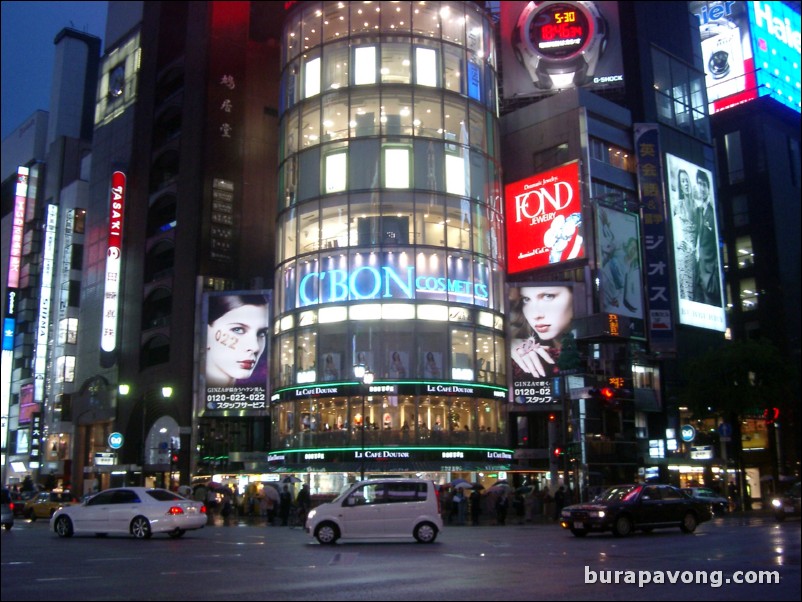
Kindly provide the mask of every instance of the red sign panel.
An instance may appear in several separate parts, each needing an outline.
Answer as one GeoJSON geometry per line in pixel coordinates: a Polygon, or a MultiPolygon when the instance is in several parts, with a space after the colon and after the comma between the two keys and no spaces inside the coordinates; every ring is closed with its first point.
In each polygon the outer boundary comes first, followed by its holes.
{"type": "Polygon", "coordinates": [[[505,193],[508,260],[508,273],[513,274],[585,257],[582,220],[578,162],[574,161],[562,166],[505,186],[505,193]]]}

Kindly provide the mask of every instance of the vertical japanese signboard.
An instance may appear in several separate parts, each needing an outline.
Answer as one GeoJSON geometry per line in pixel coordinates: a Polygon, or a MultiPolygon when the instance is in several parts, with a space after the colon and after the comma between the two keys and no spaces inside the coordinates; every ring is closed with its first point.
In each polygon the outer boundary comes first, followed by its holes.
{"type": "Polygon", "coordinates": [[[636,124],[634,129],[639,193],[643,208],[643,223],[645,272],[647,296],[647,315],[648,333],[652,349],[661,352],[675,352],[675,337],[672,313],[667,229],[665,221],[665,206],[659,132],[656,124],[636,124]]]}

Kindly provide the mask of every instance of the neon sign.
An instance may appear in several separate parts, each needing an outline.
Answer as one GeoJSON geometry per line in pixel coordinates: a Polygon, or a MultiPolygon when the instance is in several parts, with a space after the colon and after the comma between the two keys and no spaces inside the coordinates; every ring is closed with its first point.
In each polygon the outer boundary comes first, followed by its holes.
{"type": "Polygon", "coordinates": [[[381,267],[362,266],[349,271],[345,269],[335,269],[309,272],[301,278],[299,286],[299,305],[303,307],[316,304],[332,303],[353,300],[387,299],[388,298],[413,300],[423,293],[446,293],[465,297],[469,303],[474,299],[486,301],[489,297],[489,289],[485,283],[436,276],[416,275],[416,268],[411,266],[400,268],[385,265],[381,267]]]}

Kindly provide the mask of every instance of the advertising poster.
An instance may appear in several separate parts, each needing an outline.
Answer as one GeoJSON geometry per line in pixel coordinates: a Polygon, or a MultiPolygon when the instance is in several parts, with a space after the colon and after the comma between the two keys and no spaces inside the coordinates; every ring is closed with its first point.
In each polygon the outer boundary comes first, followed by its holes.
{"type": "Polygon", "coordinates": [[[271,291],[228,291],[221,293],[205,293],[203,299],[203,324],[201,330],[203,349],[200,366],[202,389],[205,393],[205,415],[262,415],[267,409],[267,366],[271,305],[271,291]]]}
{"type": "Polygon", "coordinates": [[[707,1],[699,2],[689,2],[690,9],[699,21],[702,52],[710,114],[757,97],[754,63],[750,46],[746,2],[707,1]]]}
{"type": "Polygon", "coordinates": [[[564,89],[579,87],[595,88],[623,86],[623,65],[617,2],[533,2],[505,1],[500,3],[501,50],[504,67],[504,98],[545,95],[564,89]]]}
{"type": "Polygon", "coordinates": [[[640,241],[637,215],[619,211],[599,205],[598,209],[597,230],[599,273],[601,296],[601,308],[602,312],[643,319],[643,288],[641,264],[640,241]]]}
{"type": "Polygon", "coordinates": [[[579,307],[583,296],[575,283],[530,282],[508,287],[509,347],[510,368],[508,373],[512,376],[511,396],[514,404],[533,407],[560,402],[558,377],[578,367],[579,358],[576,344],[575,319],[581,317],[579,307]]]}
{"type": "Polygon", "coordinates": [[[505,192],[508,259],[508,273],[513,274],[585,257],[579,181],[579,165],[576,160],[562,166],[510,184],[505,187],[505,192]]]}
{"type": "Polygon", "coordinates": [[[666,154],[666,166],[668,182],[669,214],[672,227],[675,271],[680,323],[724,332],[726,326],[724,311],[722,277],[717,220],[717,207],[713,177],[710,171],[671,154],[666,154]]]}

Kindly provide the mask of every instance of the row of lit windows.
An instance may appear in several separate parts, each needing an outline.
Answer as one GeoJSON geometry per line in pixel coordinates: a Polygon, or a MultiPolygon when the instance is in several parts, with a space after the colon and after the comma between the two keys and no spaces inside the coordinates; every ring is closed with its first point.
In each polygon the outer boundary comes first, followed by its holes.
{"type": "Polygon", "coordinates": [[[412,190],[451,194],[493,204],[501,173],[498,164],[482,152],[443,142],[407,139],[386,142],[378,139],[365,139],[313,148],[287,160],[282,167],[279,176],[279,185],[282,192],[280,210],[326,194],[339,194],[347,191],[382,190],[387,191],[412,190]]]}
{"type": "Polygon", "coordinates": [[[364,247],[409,245],[414,244],[458,249],[484,255],[501,262],[503,253],[503,234],[500,207],[477,202],[461,197],[447,197],[422,193],[414,194],[387,191],[379,194],[354,194],[347,197],[327,198],[317,202],[310,202],[285,212],[279,218],[279,229],[281,233],[277,238],[277,259],[279,263],[296,256],[326,250],[357,246],[364,247]]]}
{"type": "Polygon", "coordinates": [[[361,398],[307,399],[274,405],[272,416],[274,448],[331,447],[358,446],[363,442],[368,446],[391,445],[504,445],[504,421],[499,403],[480,399],[452,399],[439,397],[420,399],[416,404],[412,396],[383,396],[371,395],[363,403],[361,398]]]}
{"type": "Polygon", "coordinates": [[[323,92],[341,91],[350,88],[374,87],[378,84],[413,84],[420,89],[437,88],[448,90],[482,103],[495,113],[496,106],[495,85],[495,72],[480,61],[466,60],[464,51],[459,48],[436,44],[436,48],[414,44],[408,40],[396,43],[387,41],[373,45],[350,46],[346,43],[324,47],[322,57],[319,51],[308,54],[289,66],[282,76],[281,112],[291,108],[299,101],[316,97],[323,92]]]}
{"type": "Polygon", "coordinates": [[[475,4],[462,2],[306,2],[302,3],[304,10],[299,10],[289,16],[284,30],[283,51],[283,64],[300,53],[306,52],[321,44],[345,40],[352,36],[399,34],[409,34],[434,40],[440,40],[466,47],[478,57],[486,57],[493,65],[495,58],[495,46],[492,26],[486,15],[482,14],[475,4]]]}
{"type": "MultiPolygon", "coordinates": [[[[352,365],[365,364],[380,379],[402,379],[455,380],[502,385],[506,383],[506,366],[505,337],[499,332],[472,326],[465,327],[449,322],[441,322],[423,319],[413,320],[394,319],[374,320],[363,319],[355,320],[352,312],[352,321],[313,325],[286,332],[276,337],[273,349],[273,389],[309,383],[347,381],[354,379],[352,365]]],[[[357,311],[365,312],[361,305],[357,311]]]]}
{"type": "Polygon", "coordinates": [[[285,116],[282,127],[282,159],[302,149],[326,142],[369,136],[409,136],[442,139],[491,153],[498,148],[498,135],[493,114],[477,104],[458,96],[444,95],[416,88],[372,88],[368,90],[345,90],[329,93],[318,99],[305,103],[296,110],[285,116]]]}

